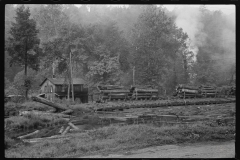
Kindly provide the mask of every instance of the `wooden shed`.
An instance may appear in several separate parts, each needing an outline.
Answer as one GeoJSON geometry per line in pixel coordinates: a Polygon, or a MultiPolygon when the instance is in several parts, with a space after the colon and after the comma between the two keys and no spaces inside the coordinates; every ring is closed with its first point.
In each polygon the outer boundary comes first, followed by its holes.
{"type": "MultiPolygon", "coordinates": [[[[63,98],[67,98],[68,94],[68,86],[65,79],[63,78],[47,78],[40,84],[41,90],[41,94],[45,93],[45,98],[49,100],[53,101],[56,97],[61,99],[63,98]]],[[[84,86],[85,82],[83,79],[79,78],[73,78],[74,97],[74,99],[78,98],[80,99],[82,103],[88,103],[88,88],[85,88],[84,86]]],[[[72,92],[72,88],[70,86],[70,98],[72,97],[71,90],[72,92]]]]}

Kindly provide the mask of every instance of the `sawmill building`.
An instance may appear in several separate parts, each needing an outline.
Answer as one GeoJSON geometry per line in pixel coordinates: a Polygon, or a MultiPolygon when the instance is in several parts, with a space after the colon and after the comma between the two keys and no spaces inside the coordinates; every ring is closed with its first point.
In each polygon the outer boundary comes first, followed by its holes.
{"type": "MultiPolygon", "coordinates": [[[[55,97],[62,99],[62,98],[66,98],[67,100],[68,92],[68,86],[65,79],[63,78],[45,78],[43,82],[40,84],[41,90],[41,94],[44,94],[46,99],[53,101],[55,97]]],[[[75,101],[78,97],[82,103],[88,103],[88,88],[84,87],[85,82],[83,79],[79,78],[73,78],[74,97],[75,101]]],[[[72,92],[72,88],[70,86],[70,98],[72,97],[71,90],[72,92]]]]}

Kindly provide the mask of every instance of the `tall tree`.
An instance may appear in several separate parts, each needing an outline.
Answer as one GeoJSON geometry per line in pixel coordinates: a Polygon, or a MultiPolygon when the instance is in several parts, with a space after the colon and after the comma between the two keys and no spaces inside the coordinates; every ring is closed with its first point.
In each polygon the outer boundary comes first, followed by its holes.
{"type": "Polygon", "coordinates": [[[16,13],[15,22],[12,23],[12,27],[10,29],[10,37],[9,37],[7,42],[6,49],[9,54],[10,58],[10,65],[13,64],[25,65],[25,89],[26,89],[25,93],[26,99],[28,96],[28,91],[31,86],[31,82],[29,78],[28,80],[27,73],[27,68],[29,67],[35,70],[38,70],[39,66],[39,58],[41,55],[41,50],[39,47],[40,39],[37,37],[38,31],[36,28],[36,22],[32,19],[28,18],[30,17],[30,10],[23,5],[22,5],[16,9],[16,13]]]}
{"type": "Polygon", "coordinates": [[[174,88],[177,82],[176,77],[177,77],[176,62],[178,55],[180,56],[185,51],[187,47],[185,43],[188,36],[179,29],[175,25],[171,18],[166,15],[162,7],[152,6],[147,6],[144,10],[140,16],[136,25],[133,31],[132,42],[133,40],[133,59],[132,64],[136,69],[136,82],[139,84],[147,84],[156,85],[165,90],[167,87],[170,92],[174,88]]]}
{"type": "Polygon", "coordinates": [[[39,35],[41,39],[42,42],[46,42],[50,40],[51,39],[56,38],[59,36],[62,29],[68,27],[69,23],[70,25],[69,17],[62,11],[64,7],[63,5],[42,5],[37,9],[35,9],[37,13],[34,14],[33,19],[37,22],[37,26],[39,29],[39,35]]]}

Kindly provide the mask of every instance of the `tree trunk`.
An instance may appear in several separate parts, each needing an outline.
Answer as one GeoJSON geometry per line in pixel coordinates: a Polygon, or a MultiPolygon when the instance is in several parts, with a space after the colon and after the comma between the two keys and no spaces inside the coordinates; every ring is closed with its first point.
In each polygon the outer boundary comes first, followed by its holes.
{"type": "Polygon", "coordinates": [[[47,105],[55,108],[59,110],[65,110],[63,111],[68,110],[69,110],[69,108],[61,106],[48,100],[44,98],[38,97],[32,97],[33,101],[36,101],[47,105]]]}
{"type": "Polygon", "coordinates": [[[187,85],[188,82],[188,78],[189,80],[188,73],[187,68],[188,70],[187,64],[187,60],[185,55],[183,55],[183,61],[184,75],[184,80],[187,85]]]}
{"type": "Polygon", "coordinates": [[[74,92],[73,81],[72,68],[72,62],[71,57],[72,59],[71,55],[71,51],[70,54],[70,70],[71,74],[70,72],[71,76],[71,84],[72,96],[72,100],[74,103],[74,92]]]}
{"type": "Polygon", "coordinates": [[[68,97],[67,98],[69,102],[70,96],[70,81],[68,84],[68,97]]]}
{"type": "Polygon", "coordinates": [[[28,100],[28,89],[26,85],[27,83],[26,78],[27,80],[27,49],[28,37],[26,37],[25,51],[25,99],[28,100]]]}

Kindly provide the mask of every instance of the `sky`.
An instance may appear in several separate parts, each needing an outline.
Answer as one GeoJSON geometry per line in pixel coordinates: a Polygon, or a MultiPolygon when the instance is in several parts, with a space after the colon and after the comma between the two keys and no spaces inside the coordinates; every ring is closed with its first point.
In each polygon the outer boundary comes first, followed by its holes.
{"type": "MultiPolygon", "coordinates": [[[[227,15],[234,13],[234,15],[236,11],[235,6],[236,5],[232,5],[226,4],[228,5],[205,5],[207,9],[211,10],[212,11],[216,10],[220,10],[227,15]]],[[[177,5],[171,4],[173,5],[162,5],[164,6],[170,11],[172,11],[175,7],[178,8],[185,6],[190,6],[198,8],[200,8],[198,7],[202,5],[177,5]]],[[[126,5],[110,5],[113,6],[128,6],[126,5]]],[[[78,6],[82,6],[80,5],[75,5],[78,6]]]]}
{"type": "MultiPolygon", "coordinates": [[[[216,10],[220,10],[224,13],[228,15],[236,12],[235,5],[205,5],[207,9],[211,10],[212,11],[216,10]]],[[[162,5],[164,6],[170,11],[172,11],[175,7],[178,8],[185,6],[187,5],[162,5]]],[[[190,6],[194,7],[199,8],[200,5],[188,5],[186,6],[190,6]]]]}

